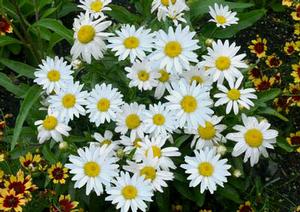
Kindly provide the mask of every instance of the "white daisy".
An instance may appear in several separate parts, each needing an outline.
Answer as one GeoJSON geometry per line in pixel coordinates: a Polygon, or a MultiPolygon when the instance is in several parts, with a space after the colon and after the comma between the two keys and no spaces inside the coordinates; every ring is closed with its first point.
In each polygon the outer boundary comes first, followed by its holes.
{"type": "Polygon", "coordinates": [[[234,24],[238,24],[239,18],[236,17],[237,13],[235,12],[230,11],[228,6],[218,5],[216,2],[213,9],[210,5],[209,8],[209,13],[212,17],[213,18],[208,21],[213,22],[215,22],[217,26],[217,27],[221,27],[226,28],[226,27],[234,24]]]}
{"type": "Polygon", "coordinates": [[[97,84],[94,89],[90,92],[90,96],[87,99],[87,103],[86,107],[87,109],[87,113],[91,113],[89,115],[90,122],[94,122],[97,127],[101,124],[103,124],[106,120],[107,122],[114,121],[115,121],[117,115],[116,114],[122,111],[121,110],[120,108],[123,103],[123,99],[122,101],[123,95],[115,88],[113,88],[111,84],[106,84],[104,83],[100,85],[97,84]]]}
{"type": "Polygon", "coordinates": [[[167,138],[157,137],[152,137],[150,140],[148,136],[145,136],[144,140],[140,143],[141,147],[137,149],[137,151],[135,157],[136,161],[138,161],[138,162],[143,160],[147,157],[154,157],[159,159],[158,163],[159,167],[163,169],[164,170],[175,169],[176,167],[174,163],[171,159],[170,157],[176,157],[181,155],[177,147],[162,147],[165,145],[166,139],[167,138]]]}
{"type": "Polygon", "coordinates": [[[140,176],[144,176],[146,180],[150,180],[154,191],[164,192],[162,187],[166,187],[168,186],[166,182],[166,181],[170,181],[173,180],[174,176],[172,172],[163,170],[162,171],[159,167],[159,159],[148,156],[148,157],[143,160],[142,163],[136,163],[131,161],[127,161],[128,166],[123,166],[124,170],[134,173],[139,173],[140,176]]]}
{"type": "Polygon", "coordinates": [[[268,157],[268,153],[266,150],[267,148],[274,149],[273,144],[276,143],[276,138],[278,135],[278,131],[271,129],[269,129],[271,125],[265,119],[259,122],[255,117],[248,117],[244,114],[242,114],[243,125],[237,125],[232,128],[238,132],[234,133],[230,133],[225,137],[228,139],[237,142],[237,143],[234,147],[232,154],[235,158],[245,152],[244,161],[246,163],[250,157],[250,163],[253,167],[259,160],[261,153],[264,157],[268,157]]]}
{"type": "Polygon", "coordinates": [[[42,60],[42,64],[39,65],[39,69],[34,73],[36,79],[33,81],[39,85],[43,86],[43,89],[47,92],[45,93],[49,94],[54,91],[54,92],[58,93],[62,87],[66,86],[68,84],[73,82],[73,78],[71,74],[74,72],[71,69],[71,65],[67,65],[67,61],[66,63],[63,58],[59,58],[56,55],[54,59],[47,57],[46,56],[46,60],[42,60]]]}
{"type": "Polygon", "coordinates": [[[132,151],[137,149],[141,147],[141,143],[143,142],[144,138],[145,137],[137,137],[134,139],[131,138],[127,136],[123,135],[120,138],[119,142],[125,147],[123,150],[126,154],[127,152],[129,155],[132,151]]]}
{"type": "MultiPolygon", "coordinates": [[[[175,5],[179,5],[183,8],[185,9],[183,10],[188,10],[188,8],[185,2],[185,0],[153,0],[152,3],[151,13],[154,13],[152,12],[157,11],[157,17],[159,21],[164,20],[165,20],[168,15],[168,8],[169,8],[175,5]]],[[[182,9],[180,8],[178,8],[178,9],[182,9]]]]}
{"type": "Polygon", "coordinates": [[[156,136],[167,137],[168,134],[172,134],[172,133],[177,127],[177,122],[175,114],[168,109],[166,105],[160,102],[157,104],[151,105],[149,106],[149,110],[146,110],[145,115],[144,125],[145,127],[145,132],[151,134],[151,136],[156,136]]]}
{"type": "Polygon", "coordinates": [[[200,62],[199,64],[205,67],[209,68],[208,73],[213,76],[213,82],[218,81],[218,84],[223,84],[224,78],[228,81],[234,81],[234,77],[235,78],[243,77],[242,76],[241,72],[237,69],[242,68],[246,68],[249,66],[242,60],[247,54],[242,54],[236,55],[239,50],[240,50],[240,46],[236,46],[233,42],[230,46],[228,39],[223,44],[221,40],[216,41],[218,42],[213,42],[211,47],[208,48],[208,55],[203,55],[204,61],[200,62]]]}
{"type": "Polygon", "coordinates": [[[82,14],[77,18],[75,18],[73,26],[75,42],[71,49],[71,53],[73,60],[78,58],[81,56],[86,63],[91,63],[92,58],[99,59],[103,57],[103,53],[106,49],[106,45],[104,41],[107,37],[111,35],[111,33],[103,32],[111,25],[111,21],[104,21],[105,17],[103,16],[98,19],[93,21],[92,17],[87,13],[86,14],[82,14]]]}
{"type": "Polygon", "coordinates": [[[254,106],[254,103],[249,99],[257,99],[257,97],[254,93],[255,89],[251,88],[243,89],[239,89],[240,86],[243,79],[242,77],[241,77],[237,79],[235,83],[232,81],[229,82],[229,85],[230,89],[228,89],[224,86],[220,84],[219,83],[218,88],[221,92],[214,95],[215,98],[220,98],[215,102],[215,106],[218,106],[222,105],[227,104],[226,109],[226,114],[229,114],[233,108],[233,110],[235,115],[237,115],[239,111],[239,105],[240,107],[244,107],[250,110],[250,106],[254,106]]]}
{"type": "Polygon", "coordinates": [[[68,124],[69,120],[73,120],[74,116],[78,118],[80,114],[81,115],[85,115],[85,110],[83,106],[84,105],[86,104],[86,97],[88,96],[88,92],[86,91],[82,91],[83,85],[84,84],[80,85],[78,81],[76,82],[68,85],[55,95],[51,95],[49,99],[50,106],[51,110],[52,110],[58,113],[58,115],[59,119],[64,120],[68,124]]]}
{"type": "Polygon", "coordinates": [[[92,190],[94,190],[98,196],[103,193],[103,185],[109,186],[111,181],[113,177],[118,176],[118,169],[117,158],[111,156],[112,149],[105,145],[100,148],[92,145],[91,146],[77,149],[78,156],[72,155],[69,156],[69,161],[72,162],[65,165],[65,166],[70,169],[70,173],[75,175],[72,178],[73,181],[76,181],[74,187],[76,188],[80,188],[86,185],[86,195],[89,195],[92,190]]]}
{"type": "Polygon", "coordinates": [[[144,126],[143,121],[144,119],[145,105],[139,105],[136,103],[132,103],[130,104],[124,104],[121,109],[122,112],[117,115],[116,122],[117,128],[116,126],[115,131],[122,134],[123,135],[130,131],[130,138],[134,140],[137,137],[143,137],[144,135],[144,126]]]}
{"type": "Polygon", "coordinates": [[[119,61],[124,60],[129,56],[130,58],[131,63],[133,63],[136,58],[143,60],[146,56],[145,52],[150,52],[152,51],[154,34],[153,33],[152,34],[150,29],[146,29],[143,27],[141,27],[136,30],[135,26],[131,24],[131,26],[127,24],[122,26],[121,29],[116,31],[117,37],[111,37],[107,40],[112,44],[107,45],[109,46],[107,47],[112,49],[112,51],[116,52],[115,55],[119,57],[119,61]]]}
{"type": "Polygon", "coordinates": [[[158,82],[159,74],[152,69],[150,61],[146,60],[141,61],[137,61],[131,66],[133,67],[125,67],[126,72],[128,72],[127,77],[131,80],[129,84],[129,87],[138,87],[139,90],[151,90],[152,88],[157,86],[158,82]]]}
{"type": "Polygon", "coordinates": [[[184,80],[179,80],[181,81],[172,84],[172,90],[169,91],[170,95],[164,97],[169,101],[168,108],[176,114],[179,123],[179,127],[196,128],[199,124],[203,126],[205,125],[205,121],[210,119],[210,117],[213,113],[213,109],[210,109],[213,103],[209,96],[209,92],[207,87],[202,87],[194,82],[190,85],[184,80]]]}
{"type": "Polygon", "coordinates": [[[187,130],[187,133],[191,134],[195,134],[195,135],[191,144],[191,148],[195,146],[196,149],[202,149],[202,148],[207,146],[211,147],[221,142],[226,142],[226,141],[225,137],[220,133],[226,129],[226,125],[220,124],[219,124],[223,118],[223,116],[219,117],[214,115],[207,121],[206,121],[204,126],[199,125],[198,128],[195,128],[191,130],[187,130]]]}
{"type": "Polygon", "coordinates": [[[156,60],[160,63],[160,68],[166,68],[166,71],[170,73],[177,73],[181,74],[184,69],[189,69],[190,62],[198,63],[197,55],[194,51],[200,48],[198,45],[198,40],[192,38],[195,36],[196,32],[190,32],[187,25],[183,30],[180,24],[175,30],[171,27],[169,27],[168,34],[162,30],[156,31],[155,46],[156,50],[151,54],[151,59],[156,60]]]}
{"type": "Polygon", "coordinates": [[[103,12],[105,11],[109,11],[112,9],[106,6],[111,3],[111,0],[80,0],[81,5],[79,5],[77,6],[81,8],[90,14],[95,18],[97,19],[100,16],[104,16],[103,12]]]}
{"type": "Polygon", "coordinates": [[[158,16],[158,20],[161,21],[161,18],[164,22],[166,19],[166,17],[170,18],[173,22],[176,27],[180,22],[181,22],[186,24],[187,22],[183,16],[184,16],[184,12],[189,10],[189,8],[186,4],[185,1],[180,1],[180,0],[173,4],[169,4],[169,6],[160,8],[162,9],[161,13],[166,15],[158,16]],[[166,12],[163,12],[164,11],[166,12]]]}
{"type": "Polygon", "coordinates": [[[220,159],[221,156],[218,154],[216,154],[216,148],[209,148],[207,147],[203,150],[195,150],[194,152],[195,156],[193,157],[185,156],[185,160],[186,164],[182,164],[181,167],[186,170],[185,173],[190,174],[187,179],[190,180],[189,187],[195,187],[200,184],[200,191],[202,194],[205,190],[209,190],[212,195],[216,190],[218,185],[222,187],[224,182],[227,182],[227,176],[232,175],[228,171],[231,166],[227,164],[227,159],[220,159]]]}
{"type": "Polygon", "coordinates": [[[92,142],[91,144],[99,146],[107,145],[108,146],[112,145],[112,150],[116,151],[119,147],[120,142],[118,141],[114,141],[113,138],[113,133],[109,130],[105,130],[103,136],[99,133],[94,133],[93,135],[94,139],[98,142],[92,142]]]}
{"type": "Polygon", "coordinates": [[[144,176],[139,176],[138,174],[134,174],[131,178],[128,172],[121,172],[120,177],[116,177],[116,179],[112,181],[113,186],[106,189],[108,196],[104,199],[107,201],[112,201],[112,204],[116,204],[116,209],[120,209],[121,212],[128,212],[130,208],[132,212],[136,212],[139,209],[144,212],[146,211],[147,207],[146,202],[151,202],[153,194],[152,187],[149,180],[145,180],[144,176]]]}
{"type": "Polygon", "coordinates": [[[212,88],[212,82],[213,84],[212,78],[208,75],[207,71],[204,70],[204,67],[195,66],[191,66],[189,70],[183,72],[182,75],[187,81],[188,83],[192,84],[193,81],[195,81],[197,85],[205,86],[206,87],[210,89],[212,88]]]}
{"type": "Polygon", "coordinates": [[[45,141],[51,139],[49,138],[53,138],[55,141],[59,142],[63,141],[62,135],[67,136],[69,136],[69,131],[72,129],[70,127],[66,125],[63,121],[59,119],[57,114],[55,113],[49,113],[45,118],[44,120],[39,120],[34,123],[34,124],[39,126],[37,127],[38,131],[38,139],[40,144],[44,143],[45,141]]]}

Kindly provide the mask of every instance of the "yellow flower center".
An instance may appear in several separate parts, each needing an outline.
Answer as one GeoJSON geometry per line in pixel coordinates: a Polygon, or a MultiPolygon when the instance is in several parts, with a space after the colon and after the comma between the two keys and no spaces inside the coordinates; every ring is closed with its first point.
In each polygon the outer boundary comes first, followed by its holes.
{"type": "Polygon", "coordinates": [[[136,138],[133,142],[134,147],[136,148],[140,148],[141,147],[140,142],[143,140],[139,138],[136,138]]]}
{"type": "Polygon", "coordinates": [[[191,85],[194,80],[197,84],[202,84],[204,82],[202,78],[199,76],[193,76],[190,81],[190,83],[191,85]]]}
{"type": "Polygon", "coordinates": [[[159,71],[160,75],[161,75],[159,79],[157,79],[161,82],[167,82],[169,79],[170,75],[167,71],[166,73],[166,70],[162,69],[160,70],[159,71]]]}
{"type": "MultiPolygon", "coordinates": [[[[153,157],[157,157],[160,158],[161,156],[161,149],[160,148],[156,146],[152,146],[151,148],[153,153],[153,157]]],[[[148,156],[148,151],[147,149],[145,153],[146,157],[148,156]]]]}
{"type": "Polygon", "coordinates": [[[101,146],[106,145],[104,144],[109,145],[113,142],[111,140],[107,139],[106,139],[101,142],[101,146]]]}
{"type": "MultiPolygon", "coordinates": [[[[167,7],[168,5],[169,7],[169,0],[161,0],[161,4],[167,7]]],[[[176,3],[176,0],[171,0],[171,3],[174,4],[176,3]]]]}
{"type": "Polygon", "coordinates": [[[76,103],[76,99],[75,95],[71,94],[66,94],[62,99],[62,103],[65,108],[70,108],[74,107],[75,103],[76,103]]]}
{"type": "Polygon", "coordinates": [[[231,61],[229,57],[225,56],[220,56],[220,58],[219,56],[215,62],[215,64],[217,68],[218,69],[222,71],[227,70],[230,66],[231,65],[231,61]]]}
{"type": "Polygon", "coordinates": [[[153,117],[153,122],[155,125],[159,125],[160,126],[164,124],[165,122],[165,117],[161,114],[155,114],[153,117]]]}
{"type": "Polygon", "coordinates": [[[49,80],[49,81],[54,82],[56,82],[60,80],[60,72],[57,70],[52,69],[52,70],[49,71],[47,75],[47,76],[49,80]]]}
{"type": "Polygon", "coordinates": [[[165,46],[164,51],[166,55],[172,58],[176,57],[181,54],[182,50],[181,44],[179,42],[175,41],[172,41],[168,42],[165,46]]]}
{"type": "Polygon", "coordinates": [[[145,177],[145,179],[150,179],[152,182],[156,177],[156,169],[150,166],[146,166],[140,170],[140,175],[145,177]]]}
{"type": "Polygon", "coordinates": [[[84,167],[82,168],[84,168],[84,172],[87,176],[91,177],[95,177],[99,175],[101,168],[98,163],[91,161],[86,163],[85,163],[84,167]]]}
{"type": "Polygon", "coordinates": [[[52,130],[57,126],[58,122],[56,117],[52,116],[47,116],[43,121],[43,127],[47,130],[52,130]]]}
{"type": "Polygon", "coordinates": [[[225,24],[227,21],[225,17],[223,16],[218,16],[220,15],[216,16],[216,19],[217,23],[221,24],[225,24]]]}
{"type": "Polygon", "coordinates": [[[210,140],[211,139],[215,136],[216,132],[214,125],[210,122],[205,122],[205,127],[199,126],[198,129],[198,133],[200,137],[206,140],[210,140]]]}
{"type": "Polygon", "coordinates": [[[110,107],[110,100],[109,100],[106,98],[102,98],[98,101],[97,106],[97,107],[100,112],[104,112],[108,111],[108,110],[110,107]]]}
{"type": "Polygon", "coordinates": [[[149,79],[149,73],[147,71],[143,70],[142,70],[138,72],[138,76],[139,80],[144,81],[150,80],[149,79]]]}
{"type": "Polygon", "coordinates": [[[235,89],[232,89],[228,91],[227,96],[230,100],[238,100],[239,99],[241,95],[239,90],[235,89]]]}
{"type": "Polygon", "coordinates": [[[196,100],[195,97],[191,96],[190,96],[186,95],[188,96],[184,96],[180,103],[182,108],[186,113],[190,113],[194,112],[197,108],[197,104],[198,105],[196,100]]]}
{"type": "Polygon", "coordinates": [[[134,49],[138,47],[140,43],[139,39],[138,38],[134,36],[129,36],[131,37],[127,37],[124,41],[123,43],[125,47],[125,48],[130,49],[134,49]]]}
{"type": "Polygon", "coordinates": [[[100,12],[102,10],[103,6],[103,5],[102,1],[98,0],[94,1],[90,4],[91,11],[92,10],[95,12],[100,12]]]}
{"type": "Polygon", "coordinates": [[[263,142],[263,135],[261,131],[257,129],[249,129],[244,135],[245,140],[247,144],[251,147],[256,148],[261,146],[263,142]]]}
{"type": "Polygon", "coordinates": [[[131,185],[126,185],[128,186],[123,187],[122,192],[121,192],[123,196],[126,200],[131,200],[137,197],[138,193],[138,191],[135,186],[131,185]]]}
{"type": "Polygon", "coordinates": [[[207,162],[203,162],[199,164],[198,169],[199,174],[206,177],[212,176],[214,171],[214,168],[211,163],[207,162]]]}
{"type": "Polygon", "coordinates": [[[86,44],[90,42],[94,39],[96,33],[94,27],[91,25],[82,25],[77,34],[78,39],[81,43],[86,44]]]}
{"type": "Polygon", "coordinates": [[[128,115],[125,121],[126,123],[126,127],[127,125],[128,129],[134,129],[138,127],[139,126],[141,122],[140,117],[136,114],[131,114],[129,115],[128,115]]]}

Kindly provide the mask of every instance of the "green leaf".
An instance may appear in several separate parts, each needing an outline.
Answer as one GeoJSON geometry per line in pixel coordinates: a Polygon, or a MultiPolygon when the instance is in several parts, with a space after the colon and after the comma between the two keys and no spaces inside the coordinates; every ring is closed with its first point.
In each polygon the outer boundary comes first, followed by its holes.
{"type": "Polygon", "coordinates": [[[7,36],[0,36],[0,47],[7,46],[5,45],[13,44],[17,43],[22,44],[22,42],[14,38],[7,36]]]}
{"type": "Polygon", "coordinates": [[[286,122],[290,121],[284,116],[275,110],[269,107],[265,107],[267,108],[259,108],[258,110],[258,114],[264,114],[274,116],[286,122]]]}
{"type": "Polygon", "coordinates": [[[48,161],[52,164],[56,163],[57,159],[55,158],[57,158],[55,154],[51,152],[51,151],[50,147],[49,142],[45,144],[44,143],[42,150],[43,155],[47,161],[48,161]]]}
{"type": "Polygon", "coordinates": [[[3,58],[0,58],[0,63],[1,63],[10,69],[14,71],[22,76],[25,76],[29,78],[33,79],[34,77],[35,68],[26,64],[16,61],[3,58]]]}
{"type": "Polygon", "coordinates": [[[225,198],[233,201],[239,204],[241,201],[239,194],[236,189],[235,189],[227,183],[222,189],[222,187],[218,187],[216,194],[225,198]]]}
{"type": "Polygon", "coordinates": [[[23,90],[12,82],[10,78],[5,75],[4,73],[0,73],[0,86],[5,88],[8,91],[19,97],[23,95],[24,94],[24,90],[23,90]]]}
{"type": "Polygon", "coordinates": [[[266,102],[272,100],[273,100],[278,96],[281,94],[281,89],[277,88],[272,88],[272,89],[265,91],[264,91],[257,93],[258,99],[257,98],[256,102],[266,102]]]}
{"type": "Polygon", "coordinates": [[[190,200],[194,201],[194,197],[193,192],[192,193],[188,185],[186,185],[183,183],[173,183],[173,184],[175,188],[181,195],[190,200]]]}
{"type": "Polygon", "coordinates": [[[195,187],[197,188],[194,188],[194,200],[199,207],[202,207],[204,203],[205,199],[205,195],[204,193],[200,193],[200,191],[199,187],[195,187]]]}
{"type": "Polygon", "coordinates": [[[35,23],[35,25],[47,28],[58,34],[68,41],[71,45],[73,42],[73,34],[72,30],[67,29],[60,21],[53,19],[48,18],[44,18],[35,23]]]}
{"type": "Polygon", "coordinates": [[[189,7],[190,7],[190,13],[191,19],[193,19],[198,18],[207,13],[208,13],[209,10],[209,6],[213,6],[215,2],[216,3],[220,3],[225,2],[222,0],[192,0],[189,7]]]}
{"type": "Polygon", "coordinates": [[[117,21],[121,23],[128,23],[135,24],[141,22],[141,18],[138,16],[128,11],[128,10],[121,6],[110,4],[111,9],[112,9],[111,11],[107,11],[107,14],[117,21]]]}
{"type": "Polygon", "coordinates": [[[19,139],[20,134],[22,130],[22,127],[30,110],[39,98],[41,92],[41,88],[37,87],[39,86],[33,85],[35,86],[30,87],[28,91],[27,91],[25,95],[24,100],[21,105],[16,121],[14,132],[11,145],[11,150],[13,150],[17,143],[19,139]]]}
{"type": "Polygon", "coordinates": [[[292,152],[294,151],[293,147],[290,146],[285,138],[281,137],[278,137],[277,140],[276,145],[277,143],[277,147],[278,146],[284,150],[288,152],[292,152]]]}
{"type": "Polygon", "coordinates": [[[183,135],[179,137],[175,140],[175,146],[179,148],[184,142],[190,138],[190,135],[183,135]]]}

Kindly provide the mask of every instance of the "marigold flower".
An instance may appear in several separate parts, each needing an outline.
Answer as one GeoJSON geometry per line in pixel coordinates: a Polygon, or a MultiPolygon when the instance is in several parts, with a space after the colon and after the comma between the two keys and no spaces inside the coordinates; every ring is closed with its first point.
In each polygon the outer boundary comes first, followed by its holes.
{"type": "Polygon", "coordinates": [[[258,34],[256,40],[252,40],[251,43],[253,44],[248,47],[249,48],[251,53],[256,54],[257,57],[260,58],[264,57],[266,56],[267,46],[267,40],[264,38],[263,40],[258,34]]]}
{"type": "Polygon", "coordinates": [[[9,21],[3,16],[1,17],[0,18],[0,36],[6,35],[8,33],[12,33],[13,31],[12,25],[11,25],[10,21],[9,21]]]}
{"type": "Polygon", "coordinates": [[[58,209],[56,206],[52,206],[51,208],[51,212],[73,212],[77,211],[76,208],[78,206],[78,202],[76,201],[71,201],[71,196],[69,195],[60,195],[58,203],[58,209]]]}
{"type": "Polygon", "coordinates": [[[293,73],[292,71],[291,76],[295,77],[294,78],[294,81],[295,83],[299,83],[300,81],[300,63],[298,64],[292,64],[293,73]]]}
{"type": "Polygon", "coordinates": [[[282,97],[276,98],[274,99],[273,103],[278,112],[285,111],[283,112],[287,113],[289,112],[289,108],[290,104],[289,105],[290,100],[289,102],[289,97],[285,96],[280,96],[282,97]]]}
{"type": "Polygon", "coordinates": [[[300,19],[300,4],[298,3],[295,8],[295,11],[291,13],[292,18],[297,21],[299,21],[300,19]]]}
{"type": "Polygon", "coordinates": [[[35,171],[38,166],[38,164],[39,164],[41,160],[41,156],[38,154],[32,155],[32,153],[28,152],[25,156],[21,156],[19,159],[20,162],[22,166],[26,169],[33,171],[35,171]]]}
{"type": "Polygon", "coordinates": [[[300,35],[300,24],[298,23],[297,22],[294,26],[294,34],[296,35],[300,35]]]}
{"type": "Polygon", "coordinates": [[[21,212],[22,210],[22,205],[23,207],[26,203],[26,201],[23,196],[24,195],[19,194],[15,194],[17,193],[13,190],[5,189],[0,189],[0,210],[3,211],[8,211],[21,212]]]}
{"type": "Polygon", "coordinates": [[[265,75],[262,76],[264,77],[259,78],[254,80],[253,82],[257,91],[262,91],[270,89],[275,82],[275,78],[273,77],[270,78],[265,75]]]}
{"type": "Polygon", "coordinates": [[[290,105],[292,106],[296,106],[300,107],[300,83],[296,84],[289,84],[289,90],[292,95],[289,99],[290,103],[291,101],[290,105]]]}
{"type": "Polygon", "coordinates": [[[260,69],[256,66],[249,70],[248,75],[249,73],[249,77],[247,77],[251,80],[254,80],[262,77],[262,74],[260,69]]]}
{"type": "Polygon", "coordinates": [[[53,179],[53,183],[58,184],[65,184],[65,179],[68,178],[69,175],[66,173],[68,173],[68,169],[64,167],[63,166],[60,162],[57,163],[52,165],[48,170],[49,177],[52,181],[53,179]]]}
{"type": "Polygon", "coordinates": [[[271,68],[277,68],[281,66],[282,62],[275,54],[272,55],[267,57],[266,64],[271,68]]]}
{"type": "Polygon", "coordinates": [[[290,133],[290,136],[286,138],[286,139],[289,144],[289,145],[294,146],[300,146],[300,131],[298,131],[294,133],[290,133]]]}
{"type": "Polygon", "coordinates": [[[287,55],[291,55],[297,51],[299,51],[298,47],[294,41],[290,42],[286,42],[284,47],[284,51],[287,55]]]}
{"type": "Polygon", "coordinates": [[[251,202],[250,201],[246,201],[246,202],[240,205],[238,210],[236,211],[239,212],[254,212],[254,210],[251,206],[251,202]]]}

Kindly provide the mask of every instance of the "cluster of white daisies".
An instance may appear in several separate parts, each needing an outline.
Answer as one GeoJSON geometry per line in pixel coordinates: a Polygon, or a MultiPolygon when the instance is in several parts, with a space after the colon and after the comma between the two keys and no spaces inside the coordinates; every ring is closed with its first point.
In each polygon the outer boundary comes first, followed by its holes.
{"type": "MultiPolygon", "coordinates": [[[[86,186],[86,195],[95,190],[97,196],[107,192],[106,200],[110,201],[123,211],[140,209],[144,212],[155,191],[163,192],[163,188],[168,186],[167,182],[175,179],[172,170],[177,168],[171,158],[181,156],[180,150],[173,145],[172,133],[194,135],[191,146],[194,150],[194,156],[185,156],[185,163],[180,166],[188,175],[191,188],[200,185],[200,193],[208,190],[212,193],[228,179],[230,166],[227,159],[222,159],[217,147],[229,140],[236,142],[232,153],[235,157],[245,153],[244,158],[245,163],[250,159],[251,167],[258,162],[260,155],[268,156],[266,149],[273,148],[278,132],[271,129],[267,121],[241,115],[242,125],[234,125],[233,130],[238,131],[223,136],[222,132],[227,128],[222,122],[223,116],[214,115],[214,108],[226,105],[226,114],[233,113],[237,116],[241,109],[253,106],[252,100],[257,98],[252,88],[242,88],[243,76],[239,69],[248,68],[244,61],[245,54],[238,54],[240,47],[227,41],[214,41],[200,61],[196,52],[200,47],[195,36],[197,32],[192,32],[188,26],[183,27],[174,21],[176,27],[170,26],[167,32],[162,30],[154,32],[143,26],[123,25],[113,34],[105,31],[111,25],[111,21],[105,21],[106,17],[103,12],[111,9],[107,6],[111,0],[84,0],[79,7],[85,10],[74,22],[74,44],[71,51],[74,60],[79,59],[88,63],[92,63],[92,59],[101,60],[107,48],[114,52],[119,61],[128,59],[131,65],[119,71],[125,71],[130,80],[129,87],[137,87],[140,91],[152,90],[157,103],[148,106],[134,102],[130,103],[123,102],[123,94],[116,88],[109,84],[98,84],[90,91],[84,90],[84,85],[74,80],[72,68],[63,58],[46,58],[35,73],[35,82],[42,86],[47,96],[44,104],[48,113],[44,120],[37,121],[39,143],[52,139],[58,142],[63,142],[63,136],[69,136],[71,129],[68,125],[76,117],[88,115],[90,122],[104,128],[106,123],[114,122],[116,127],[113,133],[107,129],[103,135],[95,132],[93,136],[94,140],[86,147],[78,149],[78,156],[72,155],[69,158],[70,163],[66,164],[73,176],[72,180],[76,181],[75,188],[86,186]],[[120,151],[128,158],[126,165],[119,166],[120,151]],[[219,92],[211,92],[213,88],[217,88],[219,92]]],[[[153,0],[152,12],[157,11],[158,19],[163,20],[167,17],[184,22],[183,11],[189,10],[184,0],[153,0]]],[[[230,11],[228,6],[216,5],[210,8],[211,19],[221,28],[237,23],[236,13],[230,11]]]]}

